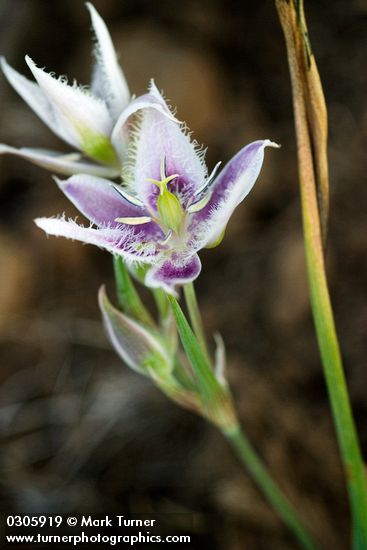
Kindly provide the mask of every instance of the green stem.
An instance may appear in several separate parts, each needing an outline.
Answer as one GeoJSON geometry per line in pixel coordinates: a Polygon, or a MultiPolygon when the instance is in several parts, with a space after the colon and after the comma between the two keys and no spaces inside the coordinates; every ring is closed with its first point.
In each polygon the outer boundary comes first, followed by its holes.
{"type": "Polygon", "coordinates": [[[210,363],[210,356],[208,350],[201,316],[200,311],[197,300],[194,285],[192,282],[184,285],[183,289],[187,307],[192,327],[196,337],[198,340],[207,359],[210,363]]]}
{"type": "Polygon", "coordinates": [[[294,534],[303,548],[307,550],[317,550],[319,547],[299,518],[291,503],[288,500],[277,485],[270,476],[264,464],[259,457],[239,425],[231,430],[223,433],[241,461],[249,472],[252,478],[261,489],[266,498],[294,534]]]}
{"type": "Polygon", "coordinates": [[[358,550],[366,550],[367,546],[367,478],[351,407],[333,316],[324,268],[323,264],[320,264],[321,257],[320,242],[316,243],[313,237],[313,232],[310,222],[310,213],[303,199],[304,232],[307,266],[312,308],[318,343],[331,406],[345,473],[354,523],[353,536],[353,549],[358,550]]]}
{"type": "Polygon", "coordinates": [[[296,512],[273,480],[262,462],[241,430],[237,420],[230,394],[215,377],[213,370],[179,305],[173,296],[169,296],[169,300],[176,319],[178,329],[183,346],[194,371],[199,395],[203,406],[201,414],[215,424],[229,441],[252,478],[266,496],[269,502],[276,510],[306,550],[317,550],[317,545],[313,541],[311,536],[303,525],[296,512]]]}

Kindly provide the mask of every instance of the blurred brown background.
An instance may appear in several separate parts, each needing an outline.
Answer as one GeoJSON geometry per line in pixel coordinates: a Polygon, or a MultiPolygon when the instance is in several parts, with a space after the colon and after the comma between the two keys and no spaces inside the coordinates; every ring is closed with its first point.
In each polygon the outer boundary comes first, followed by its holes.
{"type": "MultiPolygon", "coordinates": [[[[180,513],[197,513],[191,547],[234,550],[291,549],[298,546],[241,469],[219,434],[202,420],[173,405],[148,382],[128,370],[115,355],[103,335],[96,299],[97,288],[104,282],[113,290],[111,259],[107,252],[61,239],[47,238],[31,223],[34,216],[61,213],[76,215],[46,171],[11,157],[2,157],[0,188],[0,396],[2,512],[47,513],[171,513],[170,533],[180,534],[180,513]]],[[[283,40],[272,2],[213,0],[209,1],[95,0],[94,4],[108,23],[132,92],[141,94],[152,76],[178,110],[180,120],[186,120],[198,140],[208,146],[207,165],[228,160],[245,142],[268,137],[282,144],[282,150],[267,150],[264,168],[254,191],[233,217],[221,247],[201,253],[204,268],[197,286],[208,334],[219,329],[227,345],[229,376],[244,427],[275,475],[327,550],[348,548],[349,524],[347,501],[310,314],[305,276],[290,91],[283,40]]],[[[366,288],[367,258],[366,250],[367,4],[361,0],[327,2],[305,1],[310,31],[329,106],[332,204],[328,257],[331,292],[356,417],[365,453],[367,449],[366,288]]],[[[0,51],[17,70],[30,77],[23,58],[27,52],[39,66],[88,84],[90,75],[92,38],[88,13],[81,0],[0,0],[0,51]]],[[[0,143],[68,150],[36,117],[0,75],[0,143]]]]}

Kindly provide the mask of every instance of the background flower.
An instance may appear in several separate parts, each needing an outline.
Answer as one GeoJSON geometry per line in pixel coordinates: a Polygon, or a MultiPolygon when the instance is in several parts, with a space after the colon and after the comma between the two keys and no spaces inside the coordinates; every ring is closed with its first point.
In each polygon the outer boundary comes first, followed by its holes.
{"type": "Polygon", "coordinates": [[[124,156],[125,138],[120,131],[119,116],[130,100],[129,90],[125,78],[117,61],[115,50],[106,25],[93,6],[87,2],[96,38],[95,56],[96,60],[90,91],[84,88],[69,84],[64,78],[57,78],[38,67],[30,57],[26,55],[26,62],[36,81],[30,81],[13,69],[3,57],[1,61],[1,67],[9,82],[41,119],[54,133],[73,147],[79,150],[99,164],[84,161],[79,153],[63,154],[51,151],[28,148],[17,149],[0,143],[0,153],[11,153],[31,161],[53,171],[66,174],[85,173],[113,177],[119,174],[121,160],[124,156]],[[113,138],[113,130],[118,139],[113,138]]]}

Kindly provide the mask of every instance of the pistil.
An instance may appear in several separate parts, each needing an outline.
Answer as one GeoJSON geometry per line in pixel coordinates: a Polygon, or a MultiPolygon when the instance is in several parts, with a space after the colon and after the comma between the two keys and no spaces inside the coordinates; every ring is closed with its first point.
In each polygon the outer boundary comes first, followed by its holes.
{"type": "Polygon", "coordinates": [[[178,198],[172,192],[168,190],[167,184],[179,176],[179,174],[175,174],[168,176],[166,174],[166,162],[164,157],[161,162],[160,171],[161,180],[159,180],[148,178],[148,180],[158,187],[160,192],[157,201],[157,208],[160,220],[164,227],[178,234],[179,234],[182,227],[182,224],[185,217],[185,213],[178,198]]]}

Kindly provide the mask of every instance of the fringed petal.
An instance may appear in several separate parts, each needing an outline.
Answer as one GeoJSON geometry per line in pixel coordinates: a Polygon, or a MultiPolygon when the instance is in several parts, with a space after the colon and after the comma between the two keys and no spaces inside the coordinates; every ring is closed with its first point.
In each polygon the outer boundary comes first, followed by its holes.
{"type": "Polygon", "coordinates": [[[95,50],[96,60],[96,65],[93,77],[92,86],[92,91],[96,91],[106,102],[108,106],[113,119],[116,120],[124,108],[128,105],[130,98],[130,92],[125,78],[117,59],[115,50],[109,32],[105,23],[92,4],[88,2],[87,7],[90,13],[92,23],[96,38],[96,46],[95,50]]]}
{"type": "Polygon", "coordinates": [[[65,81],[55,78],[36,66],[32,60],[27,56],[26,61],[40,87],[53,106],[60,125],[68,137],[68,141],[78,148],[86,152],[89,156],[107,164],[116,163],[116,155],[109,140],[112,129],[112,120],[108,111],[106,104],[81,88],[68,85],[65,81]]]}
{"type": "Polygon", "coordinates": [[[120,117],[122,128],[134,112],[141,111],[137,129],[132,136],[132,144],[130,148],[130,158],[123,173],[127,184],[133,186],[141,199],[152,208],[155,209],[158,189],[149,179],[161,180],[161,161],[165,158],[166,175],[179,174],[168,186],[180,199],[184,206],[199,187],[203,185],[207,175],[207,170],[203,160],[203,153],[198,152],[196,144],[192,142],[184,126],[174,118],[166,103],[154,84],[152,82],[149,93],[133,101],[120,117]]]}
{"type": "Polygon", "coordinates": [[[130,117],[135,114],[144,109],[152,109],[156,110],[174,122],[179,123],[179,122],[172,113],[161,95],[157,89],[153,81],[151,81],[149,91],[150,92],[138,97],[131,102],[123,111],[119,117],[113,129],[111,142],[119,154],[121,159],[124,159],[126,155],[126,147],[131,133],[130,124],[130,117]]]}
{"type": "Polygon", "coordinates": [[[27,148],[15,148],[4,144],[0,144],[0,154],[10,154],[18,156],[35,164],[53,172],[65,175],[71,175],[80,173],[103,177],[115,178],[120,173],[117,169],[109,166],[96,164],[83,159],[79,153],[60,153],[43,149],[27,148]]]}
{"type": "Polygon", "coordinates": [[[127,262],[155,263],[157,260],[158,253],[156,248],[153,243],[145,243],[142,235],[133,232],[128,228],[97,228],[80,226],[73,221],[68,221],[61,218],[38,218],[34,220],[37,226],[45,231],[48,235],[59,236],[95,245],[112,253],[120,255],[127,262]]]}
{"type": "Polygon", "coordinates": [[[62,139],[71,144],[75,145],[74,141],[70,139],[70,137],[57,117],[52,104],[40,87],[35,83],[31,81],[19,73],[9,65],[3,56],[0,61],[3,72],[10,84],[22,98],[46,125],[57,135],[62,139]]]}
{"type": "Polygon", "coordinates": [[[171,257],[164,260],[162,263],[154,265],[148,271],[145,278],[145,284],[150,287],[155,288],[161,288],[167,292],[173,294],[175,293],[175,286],[189,283],[197,278],[201,270],[201,263],[197,253],[189,257],[177,253],[173,253],[171,257]]]}
{"type": "Polygon", "coordinates": [[[230,160],[214,181],[210,199],[206,206],[197,213],[193,214],[187,231],[191,235],[193,248],[197,250],[206,246],[212,246],[220,240],[230,217],[235,209],[251,190],[255,183],[262,167],[264,156],[264,150],[266,146],[280,147],[269,140],[254,141],[242,149],[230,160]]]}

